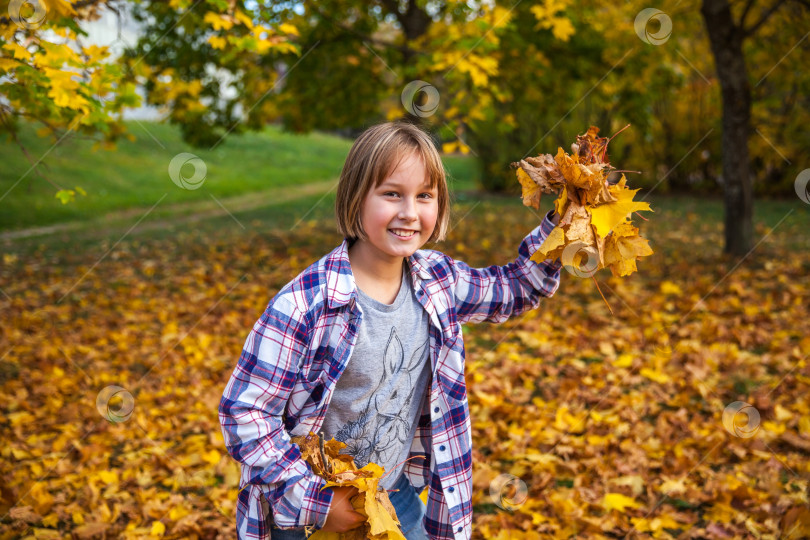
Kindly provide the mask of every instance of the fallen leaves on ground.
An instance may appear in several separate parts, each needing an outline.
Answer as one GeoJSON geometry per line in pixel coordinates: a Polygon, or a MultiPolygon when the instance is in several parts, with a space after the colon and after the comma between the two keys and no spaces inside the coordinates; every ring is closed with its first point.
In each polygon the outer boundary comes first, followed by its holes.
{"type": "MultiPolygon", "coordinates": [[[[810,249],[806,206],[757,222],[758,248],[742,261],[719,254],[723,238],[720,214],[701,210],[705,200],[678,204],[656,199],[658,218],[645,224],[645,233],[656,239],[656,251],[632,280],[596,275],[616,314],[611,316],[590,280],[572,279],[564,271],[560,291],[536,310],[500,325],[464,325],[473,448],[473,534],[475,539],[566,538],[804,538],[809,536],[810,432],[810,316],[810,249]],[[746,439],[724,428],[722,411],[736,400],[751,404],[761,416],[757,431],[746,439]],[[526,485],[525,497],[508,504],[517,479],[526,485]],[[513,475],[515,482],[497,481],[500,475],[513,475]]],[[[168,230],[164,238],[112,235],[110,240],[79,249],[24,251],[5,244],[0,262],[0,408],[0,475],[0,538],[234,538],[239,468],[225,452],[216,407],[249,331],[275,292],[295,275],[341,241],[331,221],[302,222],[291,231],[252,225],[168,230]],[[132,407],[119,391],[100,413],[97,399],[104,388],[115,385],[132,394],[132,407]]],[[[457,209],[460,216],[472,211],[436,249],[476,267],[510,262],[529,227],[519,207],[479,200],[457,209]]]]}
{"type": "Polygon", "coordinates": [[[601,268],[610,268],[613,276],[626,276],[636,271],[636,259],[653,253],[646,239],[639,236],[637,228],[632,225],[631,215],[636,211],[652,211],[648,203],[633,200],[637,190],[628,189],[623,173],[617,184],[608,184],[608,177],[613,168],[607,160],[608,138],[598,136],[599,128],[591,126],[585,134],[577,136],[570,155],[559,148],[556,156],[546,154],[512,163],[521,186],[524,205],[539,208],[542,193],[558,193],[554,206],[561,220],[531,259],[537,261],[561,259],[564,265],[577,269],[576,275],[588,277],[601,268]]]}

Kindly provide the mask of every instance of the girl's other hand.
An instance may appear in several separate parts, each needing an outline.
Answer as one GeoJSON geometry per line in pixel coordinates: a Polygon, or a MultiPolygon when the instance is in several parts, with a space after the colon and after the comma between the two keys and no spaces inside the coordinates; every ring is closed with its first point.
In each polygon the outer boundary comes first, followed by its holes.
{"type": "Polygon", "coordinates": [[[329,512],[324,526],[321,530],[329,532],[346,532],[360,526],[366,519],[363,515],[356,512],[351,504],[350,499],[359,494],[358,488],[352,486],[344,487],[333,487],[333,497],[329,512]]]}

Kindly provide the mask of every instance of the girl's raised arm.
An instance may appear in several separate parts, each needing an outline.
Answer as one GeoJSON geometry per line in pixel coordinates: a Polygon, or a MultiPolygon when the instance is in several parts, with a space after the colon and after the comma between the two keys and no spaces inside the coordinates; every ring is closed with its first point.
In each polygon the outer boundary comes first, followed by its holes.
{"type": "Polygon", "coordinates": [[[471,268],[466,263],[448,258],[454,276],[454,294],[458,319],[460,323],[486,321],[498,323],[537,307],[542,298],[552,296],[559,286],[561,261],[544,261],[539,264],[529,259],[539,249],[545,239],[555,226],[550,211],[541,224],[528,234],[520,244],[516,260],[504,266],[495,265],[484,268],[471,268]]]}

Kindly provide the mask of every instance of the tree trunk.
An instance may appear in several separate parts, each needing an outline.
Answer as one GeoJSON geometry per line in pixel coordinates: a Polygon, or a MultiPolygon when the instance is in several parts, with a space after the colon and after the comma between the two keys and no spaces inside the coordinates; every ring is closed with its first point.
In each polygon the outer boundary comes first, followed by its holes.
{"type": "Polygon", "coordinates": [[[751,94],[742,47],[744,35],[742,28],[735,24],[727,0],[703,0],[701,11],[705,21],[721,87],[722,101],[722,153],[725,220],[725,252],[739,256],[747,254],[753,246],[753,194],[748,147],[748,139],[750,130],[751,94]]]}
{"type": "MultiPolygon", "coordinates": [[[[432,21],[432,20],[425,10],[420,7],[416,0],[409,0],[408,4],[404,12],[400,11],[400,2],[397,0],[382,0],[382,7],[387,11],[396,17],[402,28],[405,38],[405,44],[408,45],[426,33],[432,21]]],[[[416,52],[406,47],[403,51],[403,61],[405,65],[410,64],[413,58],[416,56],[416,52]]]]}

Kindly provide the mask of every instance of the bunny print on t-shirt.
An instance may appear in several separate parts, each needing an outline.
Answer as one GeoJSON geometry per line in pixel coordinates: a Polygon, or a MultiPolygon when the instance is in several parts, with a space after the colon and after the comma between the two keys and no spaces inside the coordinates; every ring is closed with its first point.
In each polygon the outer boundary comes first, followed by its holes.
{"type": "Polygon", "coordinates": [[[393,326],[383,354],[383,375],[378,386],[369,399],[363,411],[356,420],[346,423],[335,435],[335,439],[348,444],[341,452],[352,455],[358,467],[362,467],[370,462],[390,464],[397,458],[403,446],[411,443],[407,439],[411,432],[410,408],[415,397],[413,390],[421,370],[428,360],[428,339],[414,350],[407,362],[401,342],[393,326]]]}

